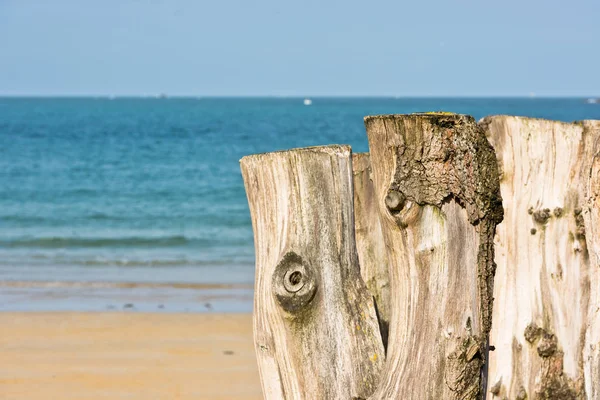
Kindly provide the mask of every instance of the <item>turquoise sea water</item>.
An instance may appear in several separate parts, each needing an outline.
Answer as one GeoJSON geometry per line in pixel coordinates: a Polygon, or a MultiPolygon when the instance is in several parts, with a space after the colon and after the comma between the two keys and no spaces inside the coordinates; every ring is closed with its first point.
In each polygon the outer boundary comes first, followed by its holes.
{"type": "MultiPolygon", "coordinates": [[[[343,99],[316,98],[310,107],[297,98],[236,99],[184,98],[171,99],[103,98],[0,98],[0,281],[4,284],[0,298],[0,309],[93,309],[110,306],[111,289],[121,297],[143,291],[136,299],[138,303],[164,292],[165,288],[157,283],[227,284],[225,291],[239,295],[237,304],[225,309],[249,308],[254,269],[252,229],[238,162],[243,155],[298,147],[338,143],[352,145],[354,151],[368,151],[363,122],[364,115],[440,110],[471,114],[477,119],[490,114],[511,114],[563,120],[600,119],[600,105],[587,103],[582,99],[395,99],[391,98],[343,99]],[[135,282],[141,285],[133,288],[110,286],[115,282],[135,282]],[[84,282],[105,282],[100,287],[84,282]]],[[[209,308],[204,301],[195,308],[182,293],[194,289],[170,287],[170,293],[181,303],[179,308],[192,310],[209,308]]]]}

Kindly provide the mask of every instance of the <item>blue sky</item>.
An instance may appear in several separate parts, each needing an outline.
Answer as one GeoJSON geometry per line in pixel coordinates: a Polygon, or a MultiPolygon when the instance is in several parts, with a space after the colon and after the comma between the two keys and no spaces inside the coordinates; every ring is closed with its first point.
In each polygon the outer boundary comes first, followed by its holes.
{"type": "Polygon", "coordinates": [[[0,95],[150,95],[155,94],[212,96],[329,95],[454,96],[526,96],[533,92],[540,96],[600,96],[600,1],[596,0],[476,0],[385,1],[327,0],[94,0],[0,0],[0,95]]]}

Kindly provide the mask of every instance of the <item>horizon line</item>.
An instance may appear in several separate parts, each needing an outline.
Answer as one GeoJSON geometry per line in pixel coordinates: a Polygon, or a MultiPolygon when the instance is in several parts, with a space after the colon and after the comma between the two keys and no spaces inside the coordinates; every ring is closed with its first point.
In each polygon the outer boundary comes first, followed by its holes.
{"type": "Polygon", "coordinates": [[[158,100],[177,99],[370,99],[475,99],[579,99],[600,98],[600,96],[591,95],[170,95],[163,93],[156,95],[130,94],[117,95],[103,94],[4,94],[0,93],[0,98],[6,99],[15,98],[55,99],[60,98],[115,99],[154,99],[158,100]]]}

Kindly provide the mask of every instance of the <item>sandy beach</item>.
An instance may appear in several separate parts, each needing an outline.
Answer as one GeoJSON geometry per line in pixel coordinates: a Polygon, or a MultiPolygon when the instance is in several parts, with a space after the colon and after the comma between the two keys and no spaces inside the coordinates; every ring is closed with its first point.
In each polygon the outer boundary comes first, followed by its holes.
{"type": "Polygon", "coordinates": [[[0,313],[0,398],[4,400],[69,399],[77,400],[114,399],[262,399],[252,340],[251,314],[159,314],[126,312],[104,313],[14,313],[0,313]]]}

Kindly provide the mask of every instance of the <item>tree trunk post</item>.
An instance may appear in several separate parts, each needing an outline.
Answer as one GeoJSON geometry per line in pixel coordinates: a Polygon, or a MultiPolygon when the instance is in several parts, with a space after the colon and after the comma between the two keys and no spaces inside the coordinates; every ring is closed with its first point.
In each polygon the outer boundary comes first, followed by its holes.
{"type": "Polygon", "coordinates": [[[354,236],[352,162],[350,146],[326,146],[247,156],[240,161],[251,213],[256,248],[256,270],[254,312],[254,340],[265,399],[365,399],[375,390],[384,362],[384,351],[372,299],[360,275],[354,236]]]}
{"type": "Polygon", "coordinates": [[[387,346],[388,331],[391,311],[390,306],[390,290],[388,266],[386,258],[386,251],[378,211],[377,203],[374,194],[369,153],[353,153],[353,160],[355,229],[356,243],[360,267],[361,275],[374,299],[384,347],[387,346]]]}
{"type": "Polygon", "coordinates": [[[480,123],[496,151],[501,172],[501,190],[504,201],[505,219],[498,227],[496,238],[496,258],[497,268],[494,292],[493,324],[489,342],[497,348],[490,356],[488,399],[600,399],[600,122],[569,123],[517,117],[498,116],[484,118],[480,123]]]}
{"type": "Polygon", "coordinates": [[[589,170],[589,179],[584,182],[584,194],[585,204],[582,210],[583,214],[586,233],[586,243],[590,260],[590,286],[591,290],[588,311],[588,326],[585,334],[583,354],[584,366],[584,384],[588,400],[600,398],[600,120],[595,120],[581,121],[584,129],[584,140],[585,156],[584,172],[589,170]]]}
{"type": "Polygon", "coordinates": [[[391,289],[391,316],[386,365],[374,399],[408,398],[413,399],[481,399],[484,393],[488,348],[488,336],[491,322],[494,264],[493,240],[496,224],[503,220],[496,157],[483,132],[470,116],[443,113],[419,114],[366,117],[365,121],[369,142],[374,188],[387,252],[391,289]]]}

